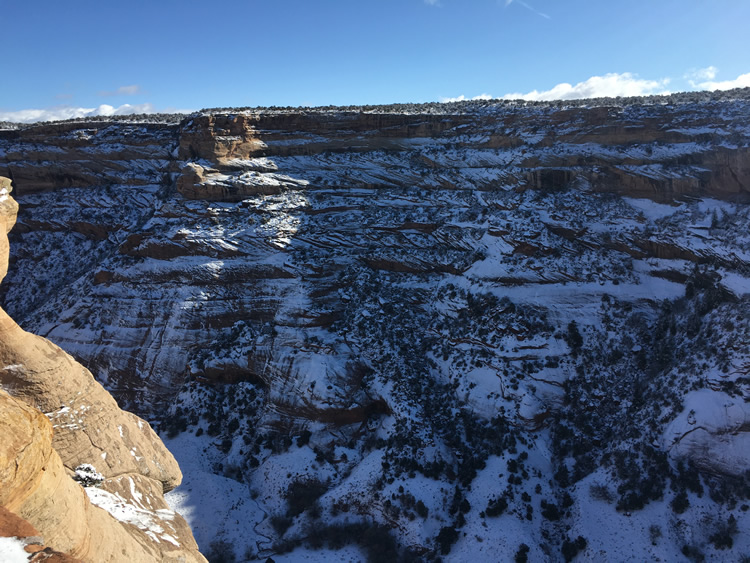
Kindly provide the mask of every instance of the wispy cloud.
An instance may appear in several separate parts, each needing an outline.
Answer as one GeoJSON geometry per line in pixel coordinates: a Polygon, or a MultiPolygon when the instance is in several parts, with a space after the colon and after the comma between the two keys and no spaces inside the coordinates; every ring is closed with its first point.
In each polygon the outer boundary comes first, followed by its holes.
{"type": "Polygon", "coordinates": [[[717,68],[713,66],[709,66],[709,67],[697,69],[694,68],[687,71],[683,76],[693,87],[698,87],[698,83],[700,82],[713,80],[716,76],[718,72],[717,68]]]}
{"type": "MultiPolygon", "coordinates": [[[[154,106],[148,103],[134,105],[126,104],[116,107],[107,104],[103,104],[95,108],[86,108],[67,106],[59,106],[41,109],[28,109],[10,112],[0,112],[0,121],[7,121],[25,123],[32,123],[42,121],[52,121],[77,118],[97,116],[128,115],[146,113],[156,113],[154,106]]],[[[172,113],[190,113],[186,111],[175,111],[172,113]]]]}
{"type": "Polygon", "coordinates": [[[546,19],[552,19],[549,15],[538,10],[523,0],[505,0],[505,8],[508,8],[511,4],[515,3],[540,16],[546,19]]]}
{"type": "Polygon", "coordinates": [[[535,90],[525,93],[511,93],[504,95],[502,99],[521,99],[533,101],[577,99],[586,98],[628,96],[638,96],[670,93],[665,89],[671,79],[651,80],[641,79],[630,73],[610,73],[603,76],[593,76],[586,80],[573,85],[566,83],[561,83],[548,90],[541,91],[535,90]]]}
{"type": "Polygon", "coordinates": [[[444,103],[465,101],[468,100],[488,100],[493,99],[492,95],[484,93],[474,97],[468,98],[464,95],[461,95],[457,97],[444,97],[440,98],[440,102],[444,103]]]}
{"type": "Polygon", "coordinates": [[[424,3],[431,6],[440,6],[440,0],[424,0],[424,3]]]}
{"type": "Polygon", "coordinates": [[[139,85],[128,85],[126,86],[122,86],[113,91],[100,91],[98,95],[107,97],[112,96],[131,96],[143,93],[139,85]]]}

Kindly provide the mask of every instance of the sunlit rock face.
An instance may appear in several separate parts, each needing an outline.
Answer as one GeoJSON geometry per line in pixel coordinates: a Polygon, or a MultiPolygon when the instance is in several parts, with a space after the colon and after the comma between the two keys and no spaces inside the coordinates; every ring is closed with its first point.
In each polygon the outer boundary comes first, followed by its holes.
{"type": "MultiPolygon", "coordinates": [[[[261,554],[272,554],[274,540],[301,537],[316,520],[309,507],[291,509],[284,499],[301,483],[324,482],[319,502],[331,523],[363,517],[395,530],[401,548],[439,555],[445,544],[463,559],[532,545],[530,557],[559,557],[563,542],[585,535],[589,560],[601,552],[624,554],[627,546],[584,516],[600,504],[613,531],[622,514],[653,502],[667,511],[634,519],[628,537],[642,539],[641,558],[680,556],[686,532],[666,532],[670,503],[697,469],[744,478],[748,459],[730,452],[746,441],[747,352],[750,243],[749,101],[742,91],[724,99],[612,101],[577,105],[482,102],[455,105],[301,110],[223,110],[187,116],[179,125],[85,122],[0,133],[1,165],[13,173],[22,205],[4,303],[21,324],[62,346],[98,376],[118,399],[172,433],[200,428],[219,445],[222,474],[250,483],[264,511],[248,541],[261,554]],[[37,161],[76,165],[79,180],[55,184],[37,161]],[[541,501],[557,506],[571,533],[539,514],[541,501]],[[612,506],[589,496],[599,485],[610,491],[612,506]],[[654,548],[648,529],[663,526],[665,539],[654,548]],[[288,531],[272,523],[272,515],[288,518],[288,531]],[[471,532],[454,539],[444,527],[471,532]],[[42,282],[35,292],[24,282],[32,277],[42,282]],[[691,433],[693,418],[704,430],[691,433]]],[[[719,552],[707,536],[697,542],[719,552]]]]}

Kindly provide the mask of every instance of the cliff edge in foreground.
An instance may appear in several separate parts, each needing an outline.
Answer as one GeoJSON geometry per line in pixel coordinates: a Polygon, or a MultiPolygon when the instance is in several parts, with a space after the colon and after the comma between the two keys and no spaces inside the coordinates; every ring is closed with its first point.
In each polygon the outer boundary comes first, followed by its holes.
{"type": "MultiPolygon", "coordinates": [[[[0,537],[24,537],[27,544],[45,544],[52,549],[83,561],[176,562],[204,562],[187,523],[167,506],[162,495],[180,483],[182,476],[175,460],[148,424],[136,416],[121,410],[113,399],[86,369],[49,341],[24,331],[0,308],[0,450],[0,537]],[[81,469],[86,464],[95,467],[96,471],[81,469]]],[[[8,253],[7,235],[15,221],[18,206],[10,196],[10,181],[0,177],[0,281],[7,271],[8,253]]]]}

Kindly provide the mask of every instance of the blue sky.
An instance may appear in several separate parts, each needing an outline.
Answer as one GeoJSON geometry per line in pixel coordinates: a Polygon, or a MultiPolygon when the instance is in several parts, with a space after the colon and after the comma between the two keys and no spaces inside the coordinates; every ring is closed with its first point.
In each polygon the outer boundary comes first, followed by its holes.
{"type": "Polygon", "coordinates": [[[518,96],[532,99],[642,94],[750,85],[750,0],[211,0],[88,1],[0,0],[4,55],[0,61],[0,119],[29,120],[92,113],[189,110],[221,106],[345,105],[437,101],[458,98],[518,96]]]}

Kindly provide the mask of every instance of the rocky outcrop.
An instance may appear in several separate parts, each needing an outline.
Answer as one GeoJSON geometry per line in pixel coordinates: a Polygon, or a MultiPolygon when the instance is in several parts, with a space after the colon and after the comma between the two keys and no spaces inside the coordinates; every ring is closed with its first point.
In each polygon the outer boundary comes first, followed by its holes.
{"type": "Polygon", "coordinates": [[[663,438],[664,448],[677,458],[691,459],[697,466],[706,471],[717,472],[741,478],[750,466],[750,409],[745,401],[739,398],[709,389],[691,392],[687,395],[683,412],[666,427],[663,438]]]}
{"type": "Polygon", "coordinates": [[[325,179],[354,186],[403,185],[415,184],[462,187],[470,176],[488,187],[511,183],[538,189],[560,189],[577,182],[601,191],[665,202],[684,197],[712,197],[733,201],[750,201],[747,178],[750,160],[744,126],[747,100],[669,105],[640,105],[558,108],[553,106],[527,107],[506,103],[459,111],[391,113],[377,108],[373,111],[329,110],[265,110],[230,112],[207,112],[190,116],[177,125],[96,121],[31,126],[17,131],[0,131],[0,169],[12,177],[20,195],[70,187],[88,187],[165,185],[176,174],[179,192],[189,198],[237,201],[248,195],[277,193],[284,187],[284,178],[295,177],[295,160],[307,159],[308,180],[325,179]],[[367,174],[357,174],[357,167],[333,166],[345,155],[370,156],[367,174]],[[269,161],[283,178],[254,176],[248,172],[269,172],[265,167],[269,161]],[[207,163],[213,170],[203,173],[207,163]]]}
{"type": "Polygon", "coordinates": [[[29,560],[33,563],[39,563],[43,562],[52,563],[82,563],[81,560],[55,550],[47,546],[43,545],[43,540],[39,531],[28,522],[0,505],[0,538],[13,538],[23,546],[23,550],[28,554],[29,560]]]}
{"type": "Polygon", "coordinates": [[[9,245],[7,236],[15,223],[18,209],[18,205],[10,195],[11,189],[11,181],[6,178],[0,177],[0,283],[7,273],[9,254],[9,245]]]}
{"type": "MultiPolygon", "coordinates": [[[[121,410],[113,399],[86,369],[49,341],[24,331],[0,308],[0,386],[0,436],[0,505],[38,530],[47,546],[84,561],[203,561],[188,526],[180,516],[168,510],[162,495],[182,481],[177,463],[148,424],[134,415],[121,410]],[[72,477],[81,464],[94,465],[102,475],[101,489],[85,491],[72,477]],[[134,506],[141,518],[132,518],[127,506],[134,506]],[[115,498],[101,497],[108,491],[115,498]],[[123,479],[131,486],[122,489],[123,479]]],[[[13,223],[15,211],[6,181],[3,185],[2,241],[13,223]]]]}

